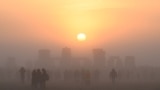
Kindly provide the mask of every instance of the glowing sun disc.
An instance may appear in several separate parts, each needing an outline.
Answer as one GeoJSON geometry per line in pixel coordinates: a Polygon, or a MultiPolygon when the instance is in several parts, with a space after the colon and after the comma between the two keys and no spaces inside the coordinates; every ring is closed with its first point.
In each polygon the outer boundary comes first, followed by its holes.
{"type": "Polygon", "coordinates": [[[80,33],[77,35],[77,39],[80,41],[85,41],[86,39],[86,34],[82,33],[80,33]]]}

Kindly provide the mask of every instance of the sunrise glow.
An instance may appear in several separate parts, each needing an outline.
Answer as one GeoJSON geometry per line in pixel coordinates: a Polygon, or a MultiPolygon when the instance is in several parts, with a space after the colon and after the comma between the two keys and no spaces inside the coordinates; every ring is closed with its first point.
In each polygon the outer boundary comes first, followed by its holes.
{"type": "Polygon", "coordinates": [[[77,39],[80,41],[85,41],[86,39],[86,35],[84,33],[80,33],[77,35],[77,39]]]}

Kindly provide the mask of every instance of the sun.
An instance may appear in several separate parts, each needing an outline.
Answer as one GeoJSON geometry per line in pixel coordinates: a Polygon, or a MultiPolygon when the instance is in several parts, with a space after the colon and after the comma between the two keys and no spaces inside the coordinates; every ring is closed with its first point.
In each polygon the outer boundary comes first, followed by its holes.
{"type": "Polygon", "coordinates": [[[80,41],[85,41],[86,39],[86,34],[82,33],[80,33],[77,35],[77,39],[80,41]]]}

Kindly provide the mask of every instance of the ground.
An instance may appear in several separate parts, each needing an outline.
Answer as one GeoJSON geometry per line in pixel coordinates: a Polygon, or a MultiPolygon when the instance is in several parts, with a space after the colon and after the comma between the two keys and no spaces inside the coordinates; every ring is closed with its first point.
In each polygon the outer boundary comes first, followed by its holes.
{"type": "MultiPolygon", "coordinates": [[[[67,86],[63,85],[63,86],[61,85],[57,86],[53,85],[49,85],[46,90],[160,90],[160,84],[156,83],[157,84],[153,83],[155,84],[120,84],[115,86],[117,87],[113,88],[113,86],[108,84],[109,85],[99,85],[95,86],[97,85],[87,86],[89,85],[83,86],[73,86],[75,85],[71,86],[67,86]]],[[[2,84],[1,82],[0,86],[0,90],[34,90],[28,85],[24,85],[16,83],[17,84],[4,84],[4,83],[2,84]]],[[[41,89],[37,89],[35,90],[39,90],[41,89]]]]}

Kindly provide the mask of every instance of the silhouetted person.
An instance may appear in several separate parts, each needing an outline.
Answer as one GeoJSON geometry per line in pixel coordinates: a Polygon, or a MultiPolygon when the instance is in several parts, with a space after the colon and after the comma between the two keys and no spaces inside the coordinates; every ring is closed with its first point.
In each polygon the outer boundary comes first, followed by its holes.
{"type": "Polygon", "coordinates": [[[114,90],[116,90],[116,86],[115,86],[117,75],[117,73],[115,69],[112,69],[111,73],[110,71],[110,77],[112,81],[113,89],[114,90]]]}
{"type": "Polygon", "coordinates": [[[42,78],[42,73],[40,69],[37,69],[36,72],[35,77],[36,85],[39,86],[40,86],[40,85],[42,78]]]}
{"type": "Polygon", "coordinates": [[[117,77],[117,73],[115,69],[112,69],[111,73],[110,71],[110,77],[112,81],[112,82],[114,85],[117,77]]]}
{"type": "Polygon", "coordinates": [[[24,67],[21,67],[19,71],[20,73],[21,82],[24,83],[25,81],[25,73],[26,71],[24,67]]]}
{"type": "Polygon", "coordinates": [[[86,85],[90,85],[91,83],[91,74],[89,70],[85,71],[85,83],[86,85]]]}
{"type": "Polygon", "coordinates": [[[81,74],[82,72],[82,77],[83,83],[87,86],[91,85],[90,84],[91,75],[89,70],[82,70],[81,74]]]}
{"type": "Polygon", "coordinates": [[[75,70],[74,73],[74,80],[77,82],[81,81],[80,80],[80,71],[79,70],[75,70]]]}
{"type": "Polygon", "coordinates": [[[100,78],[100,71],[99,70],[95,70],[94,72],[93,70],[93,79],[97,82],[100,78]]]}
{"type": "Polygon", "coordinates": [[[33,70],[32,73],[32,78],[31,82],[32,84],[32,88],[37,88],[36,75],[37,77],[36,73],[37,74],[36,70],[33,70]]]}
{"type": "Polygon", "coordinates": [[[46,71],[45,69],[42,69],[41,77],[40,82],[40,86],[43,90],[44,89],[46,88],[46,81],[50,80],[49,79],[49,76],[46,71]]]}
{"type": "Polygon", "coordinates": [[[34,88],[38,88],[39,85],[40,87],[40,85],[42,74],[40,70],[41,69],[36,69],[38,70],[33,70],[32,73],[32,87],[34,88]]]}
{"type": "Polygon", "coordinates": [[[31,75],[32,71],[28,69],[26,71],[26,76],[27,82],[30,82],[31,78],[31,75]]]}
{"type": "Polygon", "coordinates": [[[68,82],[70,79],[70,74],[69,70],[65,70],[64,73],[64,80],[68,82]]]}

